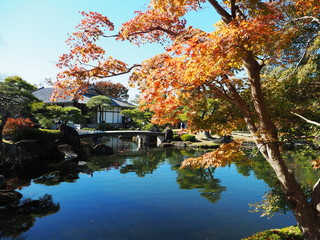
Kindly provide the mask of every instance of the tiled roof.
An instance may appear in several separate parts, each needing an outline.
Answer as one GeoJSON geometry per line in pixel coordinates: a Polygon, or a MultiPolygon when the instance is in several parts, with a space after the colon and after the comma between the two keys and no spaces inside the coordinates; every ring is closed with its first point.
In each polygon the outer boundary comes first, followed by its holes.
{"type": "MultiPolygon", "coordinates": [[[[45,103],[53,103],[53,101],[50,100],[53,90],[53,88],[39,88],[39,89],[33,92],[32,94],[40,100],[44,102],[45,103]]],[[[70,97],[65,99],[59,98],[55,101],[55,103],[72,103],[73,101],[70,97]]]]}
{"type": "MultiPolygon", "coordinates": [[[[60,104],[65,103],[73,103],[73,99],[69,97],[65,99],[60,98],[58,99],[54,102],[50,100],[53,90],[53,88],[41,88],[32,93],[34,96],[45,103],[56,103],[60,104]]],[[[111,105],[115,107],[119,107],[132,108],[134,107],[134,105],[124,101],[108,96],[111,99],[112,103],[111,105]]],[[[77,102],[85,104],[94,96],[100,95],[98,92],[93,89],[89,89],[91,90],[87,93],[83,95],[83,99],[82,99],[77,102]]]]}

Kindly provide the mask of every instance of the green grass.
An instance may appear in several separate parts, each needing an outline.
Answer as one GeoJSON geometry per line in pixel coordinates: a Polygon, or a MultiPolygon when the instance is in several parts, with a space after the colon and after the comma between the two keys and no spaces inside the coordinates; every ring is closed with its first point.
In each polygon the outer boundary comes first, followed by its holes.
{"type": "Polygon", "coordinates": [[[291,226],[281,229],[276,229],[268,230],[261,232],[255,234],[242,240],[303,240],[300,229],[296,226],[291,226]]]}

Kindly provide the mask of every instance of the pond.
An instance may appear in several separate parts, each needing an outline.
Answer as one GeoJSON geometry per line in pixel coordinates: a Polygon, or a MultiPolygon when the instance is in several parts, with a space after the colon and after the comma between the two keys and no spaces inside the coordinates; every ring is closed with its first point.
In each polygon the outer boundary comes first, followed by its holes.
{"type": "Polygon", "coordinates": [[[0,231],[2,239],[69,239],[148,240],[166,239],[203,240],[236,240],[266,229],[283,227],[295,224],[295,220],[291,213],[284,215],[277,215],[270,219],[266,217],[260,217],[260,213],[249,212],[249,204],[260,201],[264,193],[269,190],[273,180],[271,171],[262,159],[257,158],[258,164],[249,164],[235,163],[223,168],[202,170],[179,169],[179,165],[185,158],[201,154],[194,150],[166,148],[138,149],[130,143],[121,143],[117,154],[110,156],[94,156],[87,162],[72,161],[49,166],[50,172],[41,176],[36,177],[30,181],[25,180],[25,186],[19,190],[24,200],[9,209],[1,209],[0,231]]]}

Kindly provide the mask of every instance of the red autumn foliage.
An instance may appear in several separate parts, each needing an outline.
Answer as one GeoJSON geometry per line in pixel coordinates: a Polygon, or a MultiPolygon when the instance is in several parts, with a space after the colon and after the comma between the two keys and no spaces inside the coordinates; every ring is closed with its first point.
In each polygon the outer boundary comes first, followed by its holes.
{"type": "Polygon", "coordinates": [[[34,123],[28,118],[23,118],[19,117],[21,118],[8,118],[8,119],[4,127],[3,132],[4,135],[8,135],[12,134],[18,130],[25,128],[30,128],[34,127],[34,123]]]}

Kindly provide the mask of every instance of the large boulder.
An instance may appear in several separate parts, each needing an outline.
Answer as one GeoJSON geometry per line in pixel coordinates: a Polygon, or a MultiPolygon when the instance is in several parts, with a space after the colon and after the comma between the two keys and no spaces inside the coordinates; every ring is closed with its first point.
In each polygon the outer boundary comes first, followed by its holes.
{"type": "Polygon", "coordinates": [[[22,198],[22,194],[18,192],[14,191],[0,191],[0,205],[6,204],[20,200],[22,198]]]}
{"type": "Polygon", "coordinates": [[[79,156],[76,154],[71,146],[67,144],[63,144],[58,146],[58,150],[63,154],[64,154],[64,158],[67,160],[73,159],[79,156]]]}
{"type": "Polygon", "coordinates": [[[2,175],[0,175],[0,189],[6,189],[7,185],[6,178],[2,175]]]}
{"type": "Polygon", "coordinates": [[[173,139],[173,132],[171,128],[172,127],[167,126],[164,130],[165,135],[164,142],[171,142],[173,139]]]}
{"type": "Polygon", "coordinates": [[[27,140],[22,140],[17,143],[17,147],[23,151],[25,151],[26,155],[33,159],[44,158],[58,158],[62,159],[64,156],[58,149],[57,144],[53,142],[49,141],[30,140],[26,139],[27,140]]]}
{"type": "Polygon", "coordinates": [[[70,145],[75,153],[79,156],[82,155],[83,151],[80,140],[77,130],[72,127],[65,125],[67,124],[61,123],[58,127],[58,128],[63,136],[64,139],[66,143],[70,145]]]}
{"type": "Polygon", "coordinates": [[[1,155],[0,159],[2,167],[5,169],[17,168],[16,167],[20,168],[33,163],[40,160],[44,159],[49,160],[60,161],[64,159],[64,154],[59,151],[56,143],[48,141],[30,140],[22,140],[18,142],[13,144],[8,144],[6,143],[2,144],[1,155]]]}

